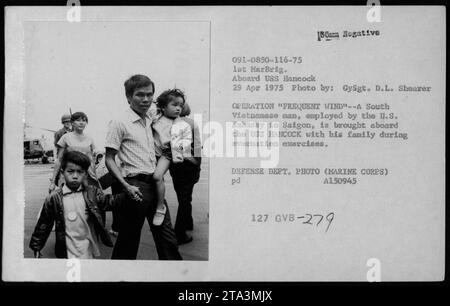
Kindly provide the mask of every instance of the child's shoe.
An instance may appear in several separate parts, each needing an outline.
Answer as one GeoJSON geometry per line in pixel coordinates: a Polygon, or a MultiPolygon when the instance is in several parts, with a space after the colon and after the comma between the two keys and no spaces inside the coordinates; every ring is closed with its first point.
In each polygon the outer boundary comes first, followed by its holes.
{"type": "Polygon", "coordinates": [[[153,218],[153,225],[158,226],[159,226],[163,223],[167,209],[165,205],[164,204],[162,209],[157,209],[153,218]]]}

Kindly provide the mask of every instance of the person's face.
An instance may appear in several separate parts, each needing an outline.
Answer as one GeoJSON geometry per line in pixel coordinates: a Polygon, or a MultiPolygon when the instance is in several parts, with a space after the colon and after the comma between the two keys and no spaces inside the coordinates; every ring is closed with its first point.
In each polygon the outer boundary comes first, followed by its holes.
{"type": "Polygon", "coordinates": [[[71,162],[68,162],[65,169],[63,170],[62,171],[67,187],[71,189],[72,190],[77,190],[80,186],[83,181],[86,177],[86,171],[79,166],[71,162]]]}
{"type": "Polygon", "coordinates": [[[131,97],[127,97],[129,103],[131,108],[137,113],[140,115],[145,115],[149,109],[153,101],[154,90],[152,85],[148,85],[150,86],[138,88],[136,89],[131,97]]]}
{"type": "Polygon", "coordinates": [[[68,121],[64,121],[63,124],[63,125],[66,130],[70,130],[71,128],[71,122],[69,119],[68,121]]]}
{"type": "Polygon", "coordinates": [[[162,109],[163,112],[165,116],[171,118],[175,118],[179,117],[180,114],[184,104],[184,102],[183,98],[179,97],[173,97],[171,101],[167,104],[165,108],[162,109]]]}
{"type": "Polygon", "coordinates": [[[78,119],[72,122],[72,126],[74,130],[81,131],[83,131],[85,128],[87,124],[87,122],[85,118],[78,118],[78,119]]]}

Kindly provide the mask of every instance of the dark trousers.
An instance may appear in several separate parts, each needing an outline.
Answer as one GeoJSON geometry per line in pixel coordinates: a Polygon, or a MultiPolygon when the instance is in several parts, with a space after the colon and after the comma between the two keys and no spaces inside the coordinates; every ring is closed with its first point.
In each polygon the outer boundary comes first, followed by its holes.
{"type": "Polygon", "coordinates": [[[158,254],[159,260],[183,260],[178,251],[177,240],[171,225],[169,210],[167,210],[163,224],[159,226],[153,226],[152,222],[156,207],[156,195],[155,184],[149,175],[145,182],[141,179],[129,178],[125,178],[128,183],[139,188],[143,195],[143,202],[138,202],[133,200],[127,196],[117,209],[116,213],[120,215],[119,219],[118,236],[112,254],[112,259],[136,259],[139,246],[142,227],[146,218],[150,226],[158,254]]]}
{"type": "Polygon", "coordinates": [[[183,239],[187,230],[192,230],[193,226],[192,209],[192,196],[194,185],[199,181],[200,168],[188,161],[185,161],[181,163],[172,163],[169,169],[177,196],[178,202],[178,207],[175,225],[175,233],[178,238],[183,239]]]}
{"type": "MultiPolygon", "coordinates": [[[[112,211],[112,220],[111,229],[116,232],[118,232],[118,228],[120,215],[117,211],[117,209],[113,208],[112,211]]],[[[112,194],[115,195],[120,194],[122,191],[123,193],[123,188],[119,181],[115,179],[113,180],[115,180],[111,187],[112,194]]]]}

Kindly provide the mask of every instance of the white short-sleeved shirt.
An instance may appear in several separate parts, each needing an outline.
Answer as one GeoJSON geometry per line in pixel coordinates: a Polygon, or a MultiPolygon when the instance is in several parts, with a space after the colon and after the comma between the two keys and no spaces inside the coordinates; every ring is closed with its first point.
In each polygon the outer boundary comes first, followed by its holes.
{"type": "Polygon", "coordinates": [[[105,147],[114,149],[118,151],[118,156],[121,162],[120,168],[123,176],[133,176],[139,174],[154,174],[156,163],[155,149],[152,128],[151,129],[152,118],[146,114],[145,122],[137,113],[135,113],[130,107],[117,118],[110,121],[106,138],[105,147]]]}

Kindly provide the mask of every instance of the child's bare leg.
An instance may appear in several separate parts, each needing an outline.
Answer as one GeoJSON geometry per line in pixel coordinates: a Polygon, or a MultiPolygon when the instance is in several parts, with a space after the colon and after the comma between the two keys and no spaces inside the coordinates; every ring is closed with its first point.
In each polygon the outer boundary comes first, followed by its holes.
{"type": "Polygon", "coordinates": [[[160,209],[164,209],[165,186],[163,179],[163,178],[165,174],[169,168],[170,164],[170,160],[163,156],[161,156],[158,161],[155,171],[153,175],[153,178],[156,184],[157,202],[157,210],[160,209]]]}

